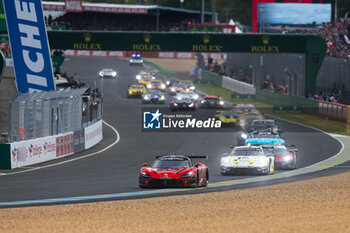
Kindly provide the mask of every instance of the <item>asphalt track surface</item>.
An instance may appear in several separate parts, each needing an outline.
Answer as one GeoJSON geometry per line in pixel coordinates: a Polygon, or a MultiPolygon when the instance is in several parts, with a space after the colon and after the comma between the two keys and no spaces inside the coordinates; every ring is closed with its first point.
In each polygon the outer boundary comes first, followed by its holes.
{"type": "MultiPolygon", "coordinates": [[[[215,133],[211,132],[203,133],[170,133],[146,133],[141,131],[141,99],[126,99],[126,91],[129,85],[135,83],[135,77],[140,67],[129,66],[128,61],[108,58],[69,58],[62,67],[70,74],[79,74],[80,80],[93,85],[96,81],[96,86],[102,88],[104,99],[104,120],[118,130],[121,139],[115,146],[104,152],[93,156],[63,164],[33,171],[6,176],[0,176],[0,202],[19,201],[92,195],[132,192],[142,191],[138,186],[138,178],[139,170],[144,162],[152,162],[157,155],[164,155],[172,153],[187,155],[192,154],[209,156],[208,166],[210,173],[210,182],[216,182],[246,178],[250,176],[222,176],[219,169],[221,156],[230,150],[229,146],[235,143],[235,133],[227,132],[215,133]],[[108,79],[98,80],[97,75],[99,70],[104,68],[115,68],[118,73],[118,79],[108,79]]],[[[341,145],[338,141],[325,133],[288,122],[283,122],[283,136],[287,144],[295,144],[299,149],[297,161],[297,168],[306,167],[331,157],[339,152],[341,145]]],[[[116,133],[104,124],[104,140],[90,150],[56,161],[43,164],[48,165],[82,156],[104,148],[116,140],[116,133]]],[[[302,177],[292,177],[284,179],[257,184],[253,183],[246,187],[252,187],[275,183],[287,182],[302,179],[302,177]]],[[[16,171],[24,171],[40,165],[34,165],[26,168],[17,169],[16,171]]],[[[209,191],[233,189],[229,187],[213,189],[209,191]]],[[[309,178],[317,176],[317,174],[312,174],[309,178]]],[[[8,173],[0,169],[0,173],[8,173]]],[[[205,190],[198,190],[194,194],[205,190]]],[[[163,194],[154,194],[158,196],[163,194]]]]}

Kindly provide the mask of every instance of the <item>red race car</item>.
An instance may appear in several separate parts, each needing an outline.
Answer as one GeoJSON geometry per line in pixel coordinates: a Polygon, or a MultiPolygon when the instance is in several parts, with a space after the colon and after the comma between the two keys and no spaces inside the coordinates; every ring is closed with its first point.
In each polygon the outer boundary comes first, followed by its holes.
{"type": "Polygon", "coordinates": [[[158,156],[151,166],[148,166],[146,162],[140,170],[139,179],[139,185],[141,188],[156,187],[204,187],[208,185],[209,177],[209,172],[208,168],[205,164],[199,163],[193,163],[192,159],[206,159],[207,163],[207,156],[193,156],[171,155],[164,156],[158,156]]]}

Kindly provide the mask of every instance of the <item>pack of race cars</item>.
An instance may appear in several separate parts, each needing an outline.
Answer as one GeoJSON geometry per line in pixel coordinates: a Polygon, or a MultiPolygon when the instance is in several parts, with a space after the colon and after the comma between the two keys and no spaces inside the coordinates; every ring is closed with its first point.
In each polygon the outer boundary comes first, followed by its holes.
{"type": "MultiPolygon", "coordinates": [[[[217,109],[216,113],[214,117],[222,122],[223,126],[237,127],[240,129],[236,137],[236,146],[232,146],[232,151],[226,154],[221,158],[220,167],[221,175],[250,174],[263,174],[267,175],[275,173],[275,169],[296,169],[297,151],[294,145],[286,145],[285,140],[281,136],[281,125],[273,119],[266,119],[262,113],[252,104],[237,104],[233,108],[227,109],[223,100],[217,96],[201,96],[195,91],[195,87],[191,81],[183,81],[176,78],[171,78],[165,81],[157,78],[154,72],[147,70],[141,70],[135,77],[136,83],[128,87],[127,94],[128,98],[135,97],[140,98],[143,104],[166,104],[166,91],[173,98],[169,101],[170,111],[194,111],[198,108],[206,108],[217,109]]],[[[154,187],[204,187],[208,185],[209,179],[209,169],[204,163],[194,162],[198,159],[209,159],[205,156],[166,155],[157,157],[155,161],[151,164],[144,164],[139,172],[139,186],[143,188],[154,187]]]]}

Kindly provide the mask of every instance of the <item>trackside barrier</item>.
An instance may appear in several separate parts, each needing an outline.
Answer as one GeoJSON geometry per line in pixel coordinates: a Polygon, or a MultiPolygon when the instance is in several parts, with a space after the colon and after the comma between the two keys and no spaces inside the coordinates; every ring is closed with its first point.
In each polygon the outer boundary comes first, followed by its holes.
{"type": "Polygon", "coordinates": [[[92,147],[102,140],[103,136],[102,131],[102,120],[99,121],[79,131],[50,136],[23,141],[4,144],[0,144],[0,169],[12,169],[35,164],[64,157],[84,150],[92,147]]]}
{"type": "Polygon", "coordinates": [[[85,149],[88,149],[95,145],[102,140],[103,136],[102,124],[102,120],[99,121],[90,126],[85,128],[84,130],[85,136],[85,149]]]}
{"type": "Polygon", "coordinates": [[[241,94],[251,94],[255,95],[256,93],[256,91],[253,85],[248,83],[243,82],[233,79],[229,77],[223,76],[222,79],[222,87],[231,91],[241,94]]]}
{"type": "MultiPolygon", "coordinates": [[[[135,52],[125,51],[106,51],[86,50],[66,50],[64,53],[65,56],[88,57],[109,57],[122,58],[129,57],[135,52]]],[[[194,52],[141,52],[142,56],[146,58],[150,58],[181,59],[196,59],[196,53],[194,52]]],[[[204,59],[208,59],[210,57],[209,56],[215,60],[226,60],[227,56],[227,53],[202,53],[204,59]]]]}
{"type": "Polygon", "coordinates": [[[319,112],[318,110],[319,116],[330,119],[345,122],[350,122],[350,113],[349,108],[350,106],[342,104],[335,103],[324,101],[319,101],[319,112]]]}
{"type": "Polygon", "coordinates": [[[11,169],[26,166],[43,162],[66,156],[74,153],[73,140],[73,132],[68,133],[40,138],[24,141],[16,142],[10,144],[10,151],[11,163],[9,168],[11,169]]]}

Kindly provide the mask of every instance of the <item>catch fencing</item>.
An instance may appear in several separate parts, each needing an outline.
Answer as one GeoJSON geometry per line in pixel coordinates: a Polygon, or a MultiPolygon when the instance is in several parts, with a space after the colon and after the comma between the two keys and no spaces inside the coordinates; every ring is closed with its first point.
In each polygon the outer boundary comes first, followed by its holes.
{"type": "Polygon", "coordinates": [[[63,134],[69,132],[76,132],[102,119],[102,99],[100,94],[88,87],[73,89],[70,88],[52,92],[39,92],[20,94],[9,102],[9,142],[17,142],[54,135],[63,134]]]}

